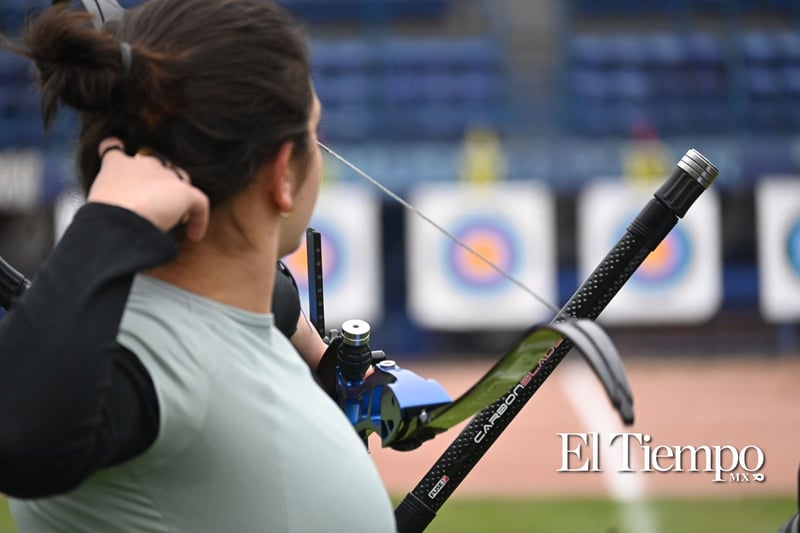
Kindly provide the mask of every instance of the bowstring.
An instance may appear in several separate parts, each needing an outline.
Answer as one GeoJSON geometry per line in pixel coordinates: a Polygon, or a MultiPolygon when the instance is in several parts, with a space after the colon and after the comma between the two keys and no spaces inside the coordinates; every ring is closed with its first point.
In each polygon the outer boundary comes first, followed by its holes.
{"type": "Polygon", "coordinates": [[[466,243],[401,197],[333,150],[318,140],[318,145],[325,151],[340,162],[347,166],[405,208],[435,228],[456,244],[465,250],[504,278],[524,291],[540,303],[557,314],[561,310],[539,295],[521,281],[507,272],[466,243]]]}

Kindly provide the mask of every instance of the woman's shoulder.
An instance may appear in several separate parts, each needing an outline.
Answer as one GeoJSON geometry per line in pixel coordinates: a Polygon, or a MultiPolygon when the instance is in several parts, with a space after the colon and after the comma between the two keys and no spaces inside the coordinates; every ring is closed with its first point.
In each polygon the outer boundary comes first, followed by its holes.
{"type": "Polygon", "coordinates": [[[118,342],[136,354],[149,369],[152,358],[160,365],[193,364],[203,367],[208,361],[198,360],[205,351],[198,348],[204,344],[203,337],[211,334],[207,327],[203,327],[202,319],[187,300],[179,291],[168,284],[139,274],[134,280],[120,326],[118,342]]]}
{"type": "Polygon", "coordinates": [[[208,391],[223,359],[211,356],[212,351],[208,350],[209,337],[213,335],[179,291],[170,289],[166,283],[139,275],[134,280],[116,341],[136,356],[149,374],[155,390],[159,409],[159,430],[157,440],[142,462],[149,464],[152,460],[157,464],[178,452],[188,445],[203,425],[211,398],[208,391]]]}

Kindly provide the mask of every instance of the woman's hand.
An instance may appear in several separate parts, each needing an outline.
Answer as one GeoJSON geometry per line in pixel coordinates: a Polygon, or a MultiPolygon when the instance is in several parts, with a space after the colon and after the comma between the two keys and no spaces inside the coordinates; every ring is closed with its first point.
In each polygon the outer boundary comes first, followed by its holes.
{"type": "Polygon", "coordinates": [[[206,231],[209,218],[209,200],[203,192],[192,186],[188,174],[183,170],[165,163],[153,156],[138,154],[132,157],[125,154],[123,144],[118,138],[107,138],[100,143],[99,152],[102,158],[100,170],[88,194],[87,201],[115,205],[133,211],[164,231],[168,231],[180,223],[186,223],[186,237],[196,241],[201,240],[206,231]]]}

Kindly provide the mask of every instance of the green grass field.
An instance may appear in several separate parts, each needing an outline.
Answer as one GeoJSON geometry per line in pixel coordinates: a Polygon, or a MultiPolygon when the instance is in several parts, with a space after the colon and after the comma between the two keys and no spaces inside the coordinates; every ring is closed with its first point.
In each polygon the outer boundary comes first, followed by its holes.
{"type": "MultiPolygon", "coordinates": [[[[454,498],[446,503],[430,526],[426,529],[426,533],[482,533],[486,532],[521,533],[535,532],[576,533],[639,533],[626,531],[619,505],[606,500],[579,499],[571,500],[503,500],[454,498]]],[[[783,498],[704,500],[658,500],[648,503],[660,533],[773,533],[797,511],[795,498],[787,496],[783,498]]],[[[17,533],[9,515],[6,503],[4,499],[0,503],[0,533],[17,533]]]]}
{"type": "MultiPolygon", "coordinates": [[[[638,533],[626,530],[619,504],[606,500],[480,500],[454,499],[445,504],[426,531],[432,533],[459,532],[463,533],[501,531],[505,532],[610,533],[638,533]]],[[[797,511],[796,499],[788,498],[733,500],[660,500],[648,502],[652,520],[657,526],[659,533],[737,533],[764,532],[773,533],[797,511]]]]}

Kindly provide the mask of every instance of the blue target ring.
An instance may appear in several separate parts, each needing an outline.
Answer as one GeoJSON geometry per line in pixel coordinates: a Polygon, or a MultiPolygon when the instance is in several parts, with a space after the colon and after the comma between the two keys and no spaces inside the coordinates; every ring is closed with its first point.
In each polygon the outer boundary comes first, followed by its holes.
{"type": "MultiPolygon", "coordinates": [[[[485,257],[504,271],[514,276],[520,267],[521,260],[519,237],[516,231],[503,221],[486,216],[477,216],[462,220],[453,231],[454,236],[485,257]]],[[[443,263],[448,274],[447,278],[460,290],[468,292],[478,291],[483,293],[496,292],[506,289],[508,282],[504,276],[476,256],[454,242],[448,240],[443,249],[443,263]]]]}
{"type": "Polygon", "coordinates": [[[800,218],[797,218],[790,228],[786,242],[786,253],[794,273],[800,275],[800,218]]]}

